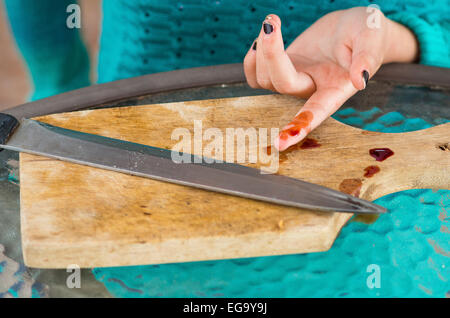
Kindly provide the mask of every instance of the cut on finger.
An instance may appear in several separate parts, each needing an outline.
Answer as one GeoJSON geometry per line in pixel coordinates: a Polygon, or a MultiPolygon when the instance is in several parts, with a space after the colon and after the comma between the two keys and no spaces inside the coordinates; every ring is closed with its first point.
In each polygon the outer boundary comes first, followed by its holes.
{"type": "Polygon", "coordinates": [[[345,81],[347,82],[340,87],[333,87],[323,88],[315,92],[308,100],[290,123],[283,128],[279,135],[275,140],[275,147],[280,151],[282,151],[304,139],[309,133],[311,131],[318,127],[322,122],[332,115],[335,111],[341,107],[346,100],[356,93],[356,90],[350,81],[345,81]]]}

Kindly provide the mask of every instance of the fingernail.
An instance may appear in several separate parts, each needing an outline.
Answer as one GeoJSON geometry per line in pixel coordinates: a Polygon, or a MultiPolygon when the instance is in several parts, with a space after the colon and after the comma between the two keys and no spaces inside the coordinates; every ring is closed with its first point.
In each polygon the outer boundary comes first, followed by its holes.
{"type": "Polygon", "coordinates": [[[362,74],[364,81],[365,85],[364,88],[366,88],[369,78],[369,74],[367,70],[363,70],[362,74]]]}
{"type": "Polygon", "coordinates": [[[256,51],[257,45],[257,40],[255,40],[253,44],[252,49],[256,51]]]}
{"type": "Polygon", "coordinates": [[[263,29],[265,34],[269,34],[273,32],[273,27],[270,23],[264,22],[263,25],[263,29]]]}

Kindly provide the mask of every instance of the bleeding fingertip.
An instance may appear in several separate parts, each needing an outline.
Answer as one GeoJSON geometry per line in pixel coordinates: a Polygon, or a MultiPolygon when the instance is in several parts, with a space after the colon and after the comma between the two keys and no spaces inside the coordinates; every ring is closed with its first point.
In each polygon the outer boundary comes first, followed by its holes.
{"type": "Polygon", "coordinates": [[[273,144],[276,149],[279,150],[279,146],[280,142],[279,137],[278,137],[274,139],[274,144],[273,144]]]}
{"type": "Polygon", "coordinates": [[[281,135],[274,140],[274,145],[277,150],[281,152],[282,151],[283,151],[289,147],[289,143],[288,139],[283,139],[281,135]]]}

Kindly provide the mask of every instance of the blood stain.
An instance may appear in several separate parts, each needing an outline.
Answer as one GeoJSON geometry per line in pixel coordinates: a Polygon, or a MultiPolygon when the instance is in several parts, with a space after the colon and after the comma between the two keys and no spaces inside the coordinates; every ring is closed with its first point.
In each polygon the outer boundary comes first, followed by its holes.
{"type": "Polygon", "coordinates": [[[379,166],[373,165],[367,167],[363,170],[365,171],[364,177],[370,178],[371,177],[380,171],[380,170],[379,166]]]}
{"type": "Polygon", "coordinates": [[[387,148],[374,148],[369,150],[369,154],[373,157],[374,157],[376,161],[383,161],[394,154],[394,153],[391,149],[387,148]]]}
{"type": "Polygon", "coordinates": [[[308,134],[310,130],[310,125],[313,119],[313,113],[310,111],[306,111],[302,112],[293,118],[294,119],[287,125],[291,127],[281,131],[279,138],[282,140],[287,140],[289,136],[295,136],[299,135],[302,130],[302,129],[306,129],[308,134]]]}
{"type": "Polygon", "coordinates": [[[301,143],[300,147],[301,149],[305,149],[316,148],[321,146],[315,139],[311,138],[305,138],[303,142],[301,143]]]}
{"type": "Polygon", "coordinates": [[[355,178],[351,179],[345,179],[340,183],[339,187],[339,191],[352,195],[356,197],[359,197],[361,188],[362,186],[362,180],[360,179],[355,178]]]}
{"type": "MultiPolygon", "coordinates": [[[[279,162],[282,163],[287,160],[288,157],[287,154],[300,149],[307,149],[316,148],[321,146],[316,139],[310,138],[305,138],[304,140],[299,143],[296,144],[291,146],[282,152],[279,152],[279,162]]],[[[274,150],[273,146],[269,146],[265,148],[266,153],[270,156],[274,150]]]]}

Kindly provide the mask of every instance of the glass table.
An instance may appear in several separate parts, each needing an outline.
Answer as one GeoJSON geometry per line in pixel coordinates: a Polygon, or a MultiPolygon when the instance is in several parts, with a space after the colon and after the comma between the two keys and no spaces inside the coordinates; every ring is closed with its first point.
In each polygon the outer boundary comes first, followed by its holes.
{"type": "MultiPolygon", "coordinates": [[[[412,190],[390,195],[376,200],[389,209],[389,213],[375,220],[352,219],[344,228],[332,248],[328,252],[305,254],[172,264],[108,268],[81,269],[81,288],[69,288],[67,282],[73,271],[29,268],[23,264],[20,230],[19,174],[18,153],[3,150],[0,154],[0,297],[362,297],[450,297],[450,230],[450,190],[412,190]],[[370,266],[375,264],[381,271],[381,288],[371,288],[368,279],[370,266]]],[[[369,130],[387,132],[401,132],[421,129],[445,123],[450,121],[450,85],[420,85],[400,82],[381,77],[370,82],[367,89],[357,93],[332,117],[353,126],[369,130]]],[[[85,108],[115,107],[218,98],[269,94],[273,92],[252,89],[242,82],[242,74],[234,80],[221,83],[219,79],[205,85],[165,90],[110,101],[85,108]]]]}

